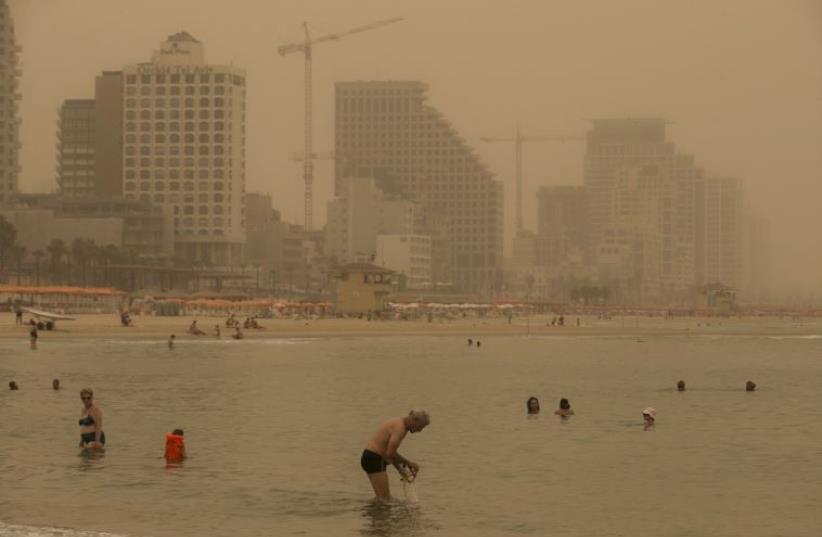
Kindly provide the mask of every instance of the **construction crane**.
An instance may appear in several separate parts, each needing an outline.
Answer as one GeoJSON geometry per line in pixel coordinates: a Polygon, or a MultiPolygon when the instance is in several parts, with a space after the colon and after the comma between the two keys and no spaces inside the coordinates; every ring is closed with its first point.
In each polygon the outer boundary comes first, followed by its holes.
{"type": "Polygon", "coordinates": [[[513,142],[515,146],[515,169],[516,191],[516,212],[515,216],[516,220],[516,232],[517,236],[521,235],[524,229],[523,221],[522,200],[522,146],[524,142],[541,141],[555,141],[562,142],[584,140],[582,136],[557,135],[545,136],[523,136],[517,124],[514,137],[499,138],[493,137],[482,137],[480,141],[487,142],[513,142]]]}
{"type": "Polygon", "coordinates": [[[282,56],[300,51],[304,56],[304,93],[305,110],[304,127],[304,148],[303,175],[305,192],[304,203],[304,223],[306,231],[310,231],[313,226],[313,162],[316,156],[313,152],[313,139],[312,126],[313,122],[312,99],[313,92],[312,81],[312,50],[314,45],[322,42],[338,40],[342,37],[402,21],[403,17],[392,18],[352,28],[346,31],[326,35],[312,39],[309,31],[307,22],[303,22],[303,27],[305,38],[302,42],[288,44],[278,47],[278,53],[282,56]]]}

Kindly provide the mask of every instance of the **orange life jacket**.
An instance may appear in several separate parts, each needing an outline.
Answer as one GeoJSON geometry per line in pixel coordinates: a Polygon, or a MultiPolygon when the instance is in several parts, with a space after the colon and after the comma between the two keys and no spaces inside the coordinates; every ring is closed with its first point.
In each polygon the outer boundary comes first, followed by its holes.
{"type": "Polygon", "coordinates": [[[168,461],[180,461],[184,459],[186,455],[185,452],[184,437],[180,435],[176,435],[172,433],[166,433],[165,450],[165,459],[168,461]]]}

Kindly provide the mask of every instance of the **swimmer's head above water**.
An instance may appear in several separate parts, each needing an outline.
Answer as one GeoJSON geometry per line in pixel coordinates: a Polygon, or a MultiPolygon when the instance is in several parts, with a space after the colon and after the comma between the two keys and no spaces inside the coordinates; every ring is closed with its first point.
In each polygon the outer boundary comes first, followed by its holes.
{"type": "Polygon", "coordinates": [[[679,380],[677,383],[677,390],[680,391],[685,391],[686,388],[684,380],[679,380]]]}
{"type": "Polygon", "coordinates": [[[410,411],[408,415],[405,419],[405,427],[409,432],[413,433],[422,431],[426,426],[430,424],[430,418],[428,413],[424,410],[415,409],[410,411]]]}
{"type": "Polygon", "coordinates": [[[750,392],[755,391],[756,387],[756,383],[750,380],[749,379],[746,383],[746,391],[750,392]]]}
{"type": "Polygon", "coordinates": [[[534,396],[530,396],[526,403],[527,414],[536,414],[540,412],[540,404],[538,398],[534,396]]]}
{"type": "Polygon", "coordinates": [[[52,382],[52,386],[54,390],[59,390],[60,388],[60,383],[59,379],[54,378],[52,382]]]}
{"type": "Polygon", "coordinates": [[[18,390],[19,388],[16,382],[14,381],[10,381],[8,384],[10,390],[15,391],[13,390],[18,390]]]}

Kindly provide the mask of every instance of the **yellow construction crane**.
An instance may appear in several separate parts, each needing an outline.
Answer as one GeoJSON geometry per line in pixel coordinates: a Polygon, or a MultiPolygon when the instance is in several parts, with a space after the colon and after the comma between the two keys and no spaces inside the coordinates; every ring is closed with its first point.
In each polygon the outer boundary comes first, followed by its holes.
{"type": "Polygon", "coordinates": [[[515,146],[515,169],[516,191],[516,233],[518,237],[523,231],[522,190],[522,145],[524,142],[541,141],[556,141],[560,142],[584,140],[583,136],[561,135],[531,136],[523,136],[520,131],[519,125],[516,125],[515,137],[506,137],[502,138],[492,137],[482,137],[480,141],[487,142],[513,142],[515,146]]]}
{"type": "Polygon", "coordinates": [[[312,49],[314,45],[322,42],[338,40],[345,36],[366,31],[404,20],[402,16],[392,18],[352,28],[345,31],[326,35],[312,39],[310,35],[307,22],[303,22],[303,27],[305,38],[302,42],[288,44],[278,47],[278,53],[282,56],[292,53],[299,52],[303,53],[305,62],[304,75],[305,94],[304,156],[304,185],[305,189],[304,208],[304,223],[306,231],[310,231],[313,226],[313,160],[317,157],[313,152],[313,139],[312,126],[313,122],[312,99],[313,92],[312,85],[312,49]]]}

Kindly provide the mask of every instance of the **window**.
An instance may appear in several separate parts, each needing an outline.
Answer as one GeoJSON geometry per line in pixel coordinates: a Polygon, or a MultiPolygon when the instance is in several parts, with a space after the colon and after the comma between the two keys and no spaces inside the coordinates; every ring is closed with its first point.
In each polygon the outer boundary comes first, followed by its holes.
{"type": "Polygon", "coordinates": [[[169,190],[174,191],[179,191],[180,186],[179,182],[173,181],[169,183],[169,190]]]}
{"type": "Polygon", "coordinates": [[[156,110],[155,113],[155,119],[165,119],[165,111],[163,110],[156,110]]]}
{"type": "Polygon", "coordinates": [[[185,110],[184,115],[185,119],[194,119],[195,115],[195,114],[194,110],[190,109],[186,109],[188,110],[185,110]]]}
{"type": "Polygon", "coordinates": [[[199,101],[199,105],[202,107],[207,107],[210,105],[210,101],[209,98],[205,97],[201,97],[199,101]]]}
{"type": "Polygon", "coordinates": [[[203,95],[209,95],[210,91],[210,87],[206,85],[201,85],[200,88],[200,94],[203,95]]]}
{"type": "Polygon", "coordinates": [[[205,145],[201,145],[198,149],[198,154],[201,155],[208,155],[209,153],[209,146],[205,145]]]}
{"type": "Polygon", "coordinates": [[[216,97],[218,98],[215,98],[214,103],[215,107],[223,107],[224,105],[224,98],[220,97],[216,97]]]}
{"type": "Polygon", "coordinates": [[[185,107],[190,108],[194,106],[194,99],[192,98],[186,98],[185,101],[185,107]]]}
{"type": "Polygon", "coordinates": [[[149,144],[151,140],[151,138],[150,134],[141,134],[140,137],[140,143],[143,144],[149,144]]]}
{"type": "Polygon", "coordinates": [[[190,144],[194,143],[195,139],[195,135],[190,133],[188,133],[184,135],[184,139],[185,143],[190,144]]]}
{"type": "Polygon", "coordinates": [[[140,88],[140,95],[143,96],[150,96],[151,92],[151,88],[148,86],[144,86],[140,88]]]}
{"type": "Polygon", "coordinates": [[[201,109],[199,112],[199,118],[202,119],[209,119],[210,114],[209,110],[205,109],[201,109]]]}
{"type": "Polygon", "coordinates": [[[129,84],[136,84],[137,80],[137,79],[136,75],[130,74],[128,75],[126,75],[126,83],[129,84]]]}
{"type": "Polygon", "coordinates": [[[179,96],[180,94],[180,87],[178,86],[172,86],[170,89],[170,95],[175,96],[179,96]]]}
{"type": "Polygon", "coordinates": [[[130,143],[131,144],[136,143],[136,135],[132,134],[127,134],[125,138],[126,143],[130,143]]]}
{"type": "MultiPolygon", "coordinates": [[[[207,169],[202,169],[198,170],[198,178],[201,179],[208,179],[209,177],[209,170],[207,169]]],[[[202,185],[207,186],[204,182],[202,185]]]]}
{"type": "Polygon", "coordinates": [[[125,184],[125,190],[128,191],[132,191],[136,190],[136,185],[135,183],[131,181],[127,181],[125,184]]]}

